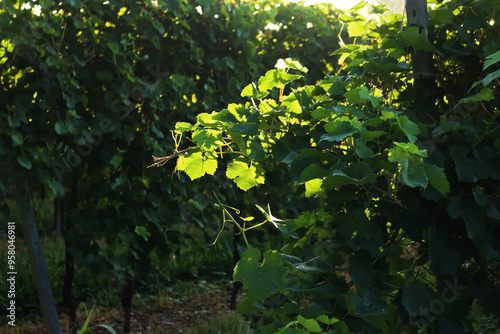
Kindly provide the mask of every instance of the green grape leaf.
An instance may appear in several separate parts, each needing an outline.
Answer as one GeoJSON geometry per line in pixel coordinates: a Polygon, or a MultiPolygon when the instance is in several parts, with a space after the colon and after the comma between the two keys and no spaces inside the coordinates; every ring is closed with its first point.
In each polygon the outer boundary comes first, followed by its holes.
{"type": "Polygon", "coordinates": [[[201,177],[206,174],[213,175],[217,168],[217,159],[215,153],[211,152],[191,152],[185,155],[180,155],[177,162],[177,169],[183,171],[193,180],[201,177]]]}
{"type": "Polygon", "coordinates": [[[317,321],[313,319],[307,319],[303,317],[300,315],[297,316],[298,323],[311,333],[320,333],[323,331],[322,330],[317,321]]]}
{"type": "Polygon", "coordinates": [[[111,160],[110,159],[110,164],[116,168],[118,168],[121,164],[123,160],[123,156],[119,155],[121,154],[115,154],[111,160]]]}
{"type": "Polygon", "coordinates": [[[255,83],[252,83],[248,85],[242,90],[241,95],[243,97],[250,97],[255,98],[260,100],[261,99],[268,95],[268,94],[267,90],[263,92],[259,91],[256,86],[255,83]]]}
{"type": "Polygon", "coordinates": [[[142,237],[146,242],[150,238],[151,234],[147,229],[145,226],[135,226],[135,233],[142,237]]]}
{"type": "Polygon", "coordinates": [[[29,170],[32,168],[32,164],[28,157],[24,154],[17,157],[17,162],[18,160],[19,165],[29,170]]]}
{"type": "Polygon", "coordinates": [[[283,86],[292,81],[298,79],[302,77],[301,75],[295,75],[286,73],[282,70],[278,70],[274,69],[276,70],[271,70],[267,72],[264,76],[259,79],[258,86],[260,92],[265,92],[270,89],[277,87],[283,86]]]}
{"type": "Polygon", "coordinates": [[[301,172],[300,177],[301,182],[306,182],[315,179],[320,179],[325,177],[328,176],[329,172],[321,167],[320,165],[313,163],[309,165],[301,172]]]}
{"type": "Polygon", "coordinates": [[[373,140],[378,138],[388,133],[384,131],[365,131],[360,133],[360,140],[361,140],[365,142],[373,140]]]}
{"type": "Polygon", "coordinates": [[[355,144],[355,152],[360,158],[364,159],[369,158],[374,156],[374,151],[370,148],[367,146],[365,142],[359,139],[356,139],[355,144]]]}
{"type": "Polygon", "coordinates": [[[491,55],[487,56],[485,61],[484,64],[483,70],[485,70],[490,66],[498,62],[500,62],[500,50],[491,55]]]}
{"type": "Polygon", "coordinates": [[[480,92],[470,97],[460,99],[458,104],[457,105],[457,106],[463,103],[474,103],[482,101],[489,101],[493,99],[494,98],[492,90],[489,88],[482,88],[480,92]]]}
{"type": "Polygon", "coordinates": [[[249,159],[257,161],[261,161],[264,160],[265,156],[265,152],[261,141],[258,137],[254,137],[250,143],[250,146],[248,151],[247,151],[249,159]]]}
{"type": "Polygon", "coordinates": [[[22,145],[23,141],[23,137],[22,133],[14,131],[11,135],[10,134],[13,144],[14,148],[16,146],[22,145]]]}
{"type": "Polygon", "coordinates": [[[333,121],[324,125],[324,127],[327,132],[328,133],[321,136],[320,142],[325,140],[331,142],[340,141],[359,131],[349,122],[345,121],[333,121]]]}
{"type": "Polygon", "coordinates": [[[445,194],[450,192],[450,186],[445,173],[444,168],[435,165],[424,163],[423,166],[428,179],[428,182],[441,193],[445,194]]]}
{"type": "Polygon", "coordinates": [[[193,132],[192,137],[193,141],[204,151],[211,151],[218,148],[221,145],[223,145],[222,135],[220,131],[212,129],[205,129],[199,128],[193,132]]]}
{"type": "Polygon", "coordinates": [[[244,288],[248,290],[249,295],[253,296],[259,300],[263,300],[267,298],[277,289],[284,289],[287,277],[287,270],[283,263],[283,259],[277,251],[265,251],[262,263],[260,263],[261,253],[259,249],[251,248],[244,251],[241,256],[241,260],[237,264],[234,270],[233,281],[243,281],[244,288]]]}
{"type": "Polygon", "coordinates": [[[410,282],[407,286],[403,292],[402,297],[402,303],[406,310],[410,315],[424,315],[427,311],[430,305],[434,298],[433,297],[430,289],[426,285],[421,282],[410,282]]]}
{"type": "Polygon", "coordinates": [[[175,132],[185,132],[190,131],[195,127],[191,124],[186,122],[177,122],[175,126],[175,132]]]}
{"type": "Polygon", "coordinates": [[[62,184],[58,181],[54,179],[49,179],[48,184],[49,182],[49,187],[50,187],[54,195],[59,195],[57,194],[63,195],[64,193],[64,188],[62,184]]]}
{"type": "Polygon", "coordinates": [[[362,36],[370,31],[370,28],[366,21],[356,21],[349,23],[348,28],[348,30],[347,28],[350,37],[357,37],[362,36]]]}
{"type": "Polygon", "coordinates": [[[500,70],[497,70],[497,71],[490,73],[485,77],[482,81],[483,86],[487,86],[494,80],[498,80],[496,79],[500,78],[500,70]]]}
{"type": "Polygon", "coordinates": [[[353,89],[345,93],[344,96],[346,97],[349,104],[364,104],[367,100],[369,97],[369,91],[367,87],[366,86],[362,86],[355,89],[353,89]]]}
{"type": "Polygon", "coordinates": [[[424,150],[420,150],[416,144],[410,143],[404,143],[394,142],[395,146],[394,148],[388,149],[389,154],[388,159],[391,162],[397,162],[401,163],[411,157],[415,155],[423,157],[427,157],[427,152],[424,150]]]}
{"type": "Polygon", "coordinates": [[[331,175],[326,178],[323,183],[324,188],[334,188],[349,184],[359,185],[367,183],[372,181],[376,179],[376,174],[374,174],[372,170],[366,162],[358,162],[358,163],[350,165],[342,170],[338,170],[334,171],[331,175]]]}
{"type": "Polygon", "coordinates": [[[398,34],[398,38],[404,42],[408,43],[411,46],[416,50],[420,50],[424,51],[433,52],[436,50],[434,46],[431,43],[428,38],[428,31],[425,27],[420,33],[420,27],[412,26],[402,31],[398,34]]]}
{"type": "Polygon", "coordinates": [[[313,179],[306,182],[305,183],[305,197],[309,197],[313,196],[322,192],[322,188],[323,180],[321,179],[313,179]]]}
{"type": "Polygon", "coordinates": [[[228,166],[226,174],[227,177],[234,180],[234,181],[239,188],[245,191],[259,184],[264,184],[265,180],[264,174],[261,168],[256,167],[255,164],[248,166],[248,163],[243,160],[237,158],[228,166]]]}
{"type": "Polygon", "coordinates": [[[165,33],[165,29],[161,23],[160,21],[156,20],[152,20],[152,23],[155,29],[162,35],[165,33]]]}
{"type": "Polygon", "coordinates": [[[401,129],[406,135],[411,143],[413,143],[416,141],[416,137],[420,132],[420,130],[417,124],[413,122],[406,116],[402,116],[397,119],[398,124],[401,129]]]}
{"type": "MultiPolygon", "coordinates": [[[[286,58],[284,61],[286,67],[298,70],[304,73],[308,73],[308,69],[302,65],[299,61],[293,60],[290,58],[286,58]]],[[[275,65],[278,66],[278,64],[275,65]]]]}
{"type": "Polygon", "coordinates": [[[402,178],[404,183],[410,187],[414,188],[420,186],[424,188],[428,187],[428,179],[424,169],[423,164],[417,163],[412,159],[405,159],[402,163],[401,172],[402,178]]]}
{"type": "Polygon", "coordinates": [[[440,125],[433,129],[432,133],[432,137],[435,138],[444,134],[448,132],[453,132],[459,129],[460,127],[460,123],[452,121],[449,121],[445,123],[440,125]]]}

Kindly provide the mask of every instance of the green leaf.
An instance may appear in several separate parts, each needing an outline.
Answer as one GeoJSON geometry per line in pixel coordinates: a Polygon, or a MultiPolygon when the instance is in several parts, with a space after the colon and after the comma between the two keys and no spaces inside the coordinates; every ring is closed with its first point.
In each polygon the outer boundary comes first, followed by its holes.
{"type": "Polygon", "coordinates": [[[410,158],[414,159],[415,155],[422,157],[427,157],[427,152],[424,150],[420,150],[416,144],[410,143],[406,143],[394,142],[395,147],[387,150],[390,152],[388,159],[391,162],[397,162],[401,163],[405,160],[410,158]]]}
{"type": "Polygon", "coordinates": [[[174,74],[172,76],[171,74],[171,79],[174,84],[177,88],[179,88],[183,87],[186,80],[186,78],[184,75],[174,74]]]}
{"type": "Polygon", "coordinates": [[[147,242],[151,235],[152,234],[148,231],[147,230],[145,226],[136,226],[135,229],[135,233],[144,238],[145,242],[146,240],[147,242]]]}
{"type": "Polygon", "coordinates": [[[14,148],[16,146],[22,145],[23,141],[23,137],[22,133],[14,131],[11,135],[10,134],[13,144],[14,148]]]}
{"type": "Polygon", "coordinates": [[[242,159],[237,158],[229,165],[226,174],[227,178],[233,179],[239,188],[245,191],[259,184],[263,184],[265,181],[264,173],[261,169],[256,167],[255,164],[250,165],[242,159]]]}
{"type": "Polygon", "coordinates": [[[481,205],[483,206],[487,204],[488,200],[488,198],[484,193],[482,188],[478,185],[477,184],[474,188],[473,193],[476,204],[481,205]]]}
{"type": "Polygon", "coordinates": [[[497,63],[498,62],[500,62],[500,50],[496,52],[487,56],[485,61],[484,63],[483,70],[485,70],[490,66],[497,63]]]}
{"type": "Polygon", "coordinates": [[[421,186],[421,187],[426,188],[428,185],[428,179],[424,169],[423,164],[417,163],[409,159],[405,159],[402,164],[401,171],[402,178],[404,183],[410,187],[414,187],[413,188],[421,186]]]}
{"type": "Polygon", "coordinates": [[[429,183],[441,193],[445,194],[450,192],[450,186],[445,173],[444,168],[434,165],[424,163],[424,169],[428,179],[429,183]]]}
{"type": "Polygon", "coordinates": [[[217,168],[217,160],[216,155],[212,152],[205,152],[203,153],[198,151],[179,156],[177,163],[177,169],[183,171],[193,180],[201,177],[206,174],[213,175],[217,168]]]}
{"type": "Polygon", "coordinates": [[[383,131],[362,131],[360,135],[360,140],[361,140],[365,142],[373,140],[378,138],[382,136],[387,134],[387,132],[383,131]]]}
{"type": "Polygon", "coordinates": [[[114,155],[110,162],[110,164],[116,168],[118,168],[121,164],[123,160],[123,156],[119,154],[115,154],[117,155],[114,155]]]}
{"type": "Polygon", "coordinates": [[[317,320],[327,325],[331,325],[339,322],[340,321],[336,318],[329,319],[328,316],[327,316],[323,314],[317,317],[317,320]]]}
{"type": "Polygon", "coordinates": [[[305,183],[305,197],[309,197],[313,196],[322,192],[322,188],[323,180],[321,179],[313,179],[306,182],[305,183]]]}
{"type": "Polygon", "coordinates": [[[369,97],[369,91],[367,87],[366,86],[362,86],[355,89],[353,89],[345,93],[344,96],[346,97],[349,104],[365,104],[369,97]]]}
{"type": "Polygon", "coordinates": [[[190,131],[195,127],[191,124],[186,122],[177,122],[175,126],[175,132],[185,132],[190,131]]]}
{"type": "Polygon", "coordinates": [[[64,193],[64,188],[62,184],[58,181],[54,179],[49,179],[49,186],[51,189],[54,195],[63,195],[64,193]]]}
{"type": "Polygon", "coordinates": [[[459,102],[455,108],[459,105],[463,103],[474,103],[482,101],[489,101],[493,99],[494,98],[492,90],[489,88],[482,88],[481,91],[473,96],[467,98],[463,98],[459,100],[459,102]]]}
{"type": "Polygon", "coordinates": [[[319,165],[314,163],[312,163],[303,170],[300,175],[300,179],[302,182],[306,182],[315,179],[321,179],[329,175],[329,171],[324,169],[319,165]]]}
{"type": "Polygon", "coordinates": [[[304,328],[310,332],[315,333],[320,333],[323,331],[322,330],[317,321],[313,319],[307,319],[303,317],[300,315],[298,315],[297,318],[298,323],[304,327],[304,328]]]}
{"type": "Polygon", "coordinates": [[[331,142],[340,141],[359,131],[349,122],[345,121],[333,121],[324,125],[324,127],[327,132],[328,133],[321,136],[320,142],[325,140],[331,142]]]}
{"type": "Polygon", "coordinates": [[[402,303],[406,310],[410,315],[424,315],[429,308],[430,304],[434,299],[429,288],[424,284],[420,282],[410,282],[407,286],[403,292],[402,297],[402,303]]]}
{"type": "Polygon", "coordinates": [[[56,134],[61,135],[62,135],[68,132],[68,131],[67,127],[63,121],[60,120],[55,123],[54,127],[56,134]]]}
{"type": "Polygon", "coordinates": [[[32,168],[32,164],[30,160],[26,155],[23,154],[17,157],[17,162],[18,160],[19,165],[29,170],[32,168]]]}
{"type": "Polygon", "coordinates": [[[249,294],[259,300],[263,300],[270,296],[276,289],[284,289],[287,277],[287,270],[284,266],[282,256],[276,251],[265,251],[262,263],[260,263],[261,253],[259,249],[251,248],[244,251],[241,256],[241,260],[237,264],[234,271],[234,281],[242,281],[249,294]]]}
{"type": "Polygon", "coordinates": [[[334,188],[349,184],[360,185],[375,180],[376,176],[372,170],[366,162],[357,162],[359,163],[352,164],[342,170],[336,170],[329,176],[324,180],[323,185],[326,188],[334,188]]]}
{"type": "Polygon", "coordinates": [[[497,71],[490,73],[485,77],[482,81],[483,86],[487,86],[493,81],[499,78],[500,78],[500,70],[497,70],[497,71]]]}
{"type": "Polygon", "coordinates": [[[161,23],[160,21],[156,20],[152,20],[152,23],[155,29],[162,35],[165,33],[165,29],[161,23]]]}
{"type": "Polygon", "coordinates": [[[269,70],[264,76],[259,79],[258,86],[260,92],[264,92],[275,87],[281,87],[294,80],[298,79],[302,77],[301,75],[294,75],[285,73],[281,70],[269,70]]]}
{"type": "Polygon", "coordinates": [[[211,151],[218,148],[219,146],[223,144],[221,131],[210,129],[199,128],[193,132],[192,137],[193,141],[204,151],[211,151]]]}
{"type": "Polygon", "coordinates": [[[417,124],[413,122],[406,116],[402,116],[397,119],[398,124],[401,129],[406,135],[411,143],[413,143],[416,141],[416,137],[420,132],[420,130],[417,124]]]}
{"type": "Polygon", "coordinates": [[[430,42],[428,38],[428,31],[425,27],[420,33],[420,27],[412,26],[403,31],[398,34],[398,38],[403,41],[407,43],[411,46],[416,50],[420,50],[424,51],[433,52],[437,49],[433,46],[430,42]]]}
{"type": "Polygon", "coordinates": [[[264,160],[265,156],[265,152],[261,141],[258,137],[254,137],[250,143],[249,150],[247,151],[248,155],[248,158],[255,161],[260,161],[264,160]]]}
{"type": "Polygon", "coordinates": [[[243,97],[251,97],[260,100],[267,96],[268,94],[267,90],[263,92],[259,91],[255,83],[252,83],[248,85],[242,90],[241,95],[243,97]]]}
{"type": "Polygon", "coordinates": [[[300,71],[304,73],[308,73],[308,69],[302,65],[299,61],[295,60],[293,60],[290,58],[286,58],[284,61],[285,65],[289,68],[295,69],[300,71]]]}
{"type": "Polygon", "coordinates": [[[459,129],[460,127],[460,123],[452,121],[449,121],[445,123],[440,125],[433,129],[432,134],[432,138],[438,137],[448,132],[453,132],[459,129]]]}
{"type": "Polygon", "coordinates": [[[355,144],[355,152],[360,158],[364,159],[369,158],[374,156],[374,151],[370,148],[366,146],[365,142],[359,139],[356,139],[355,144]]]}
{"type": "Polygon", "coordinates": [[[455,169],[459,182],[477,182],[479,173],[480,171],[476,168],[477,164],[477,161],[472,159],[467,156],[469,153],[469,149],[463,146],[459,145],[455,145],[450,147],[450,152],[455,164],[455,169]]]}
{"type": "Polygon", "coordinates": [[[349,23],[347,29],[350,37],[357,37],[362,36],[368,32],[370,31],[368,25],[366,21],[357,21],[349,23]]]}

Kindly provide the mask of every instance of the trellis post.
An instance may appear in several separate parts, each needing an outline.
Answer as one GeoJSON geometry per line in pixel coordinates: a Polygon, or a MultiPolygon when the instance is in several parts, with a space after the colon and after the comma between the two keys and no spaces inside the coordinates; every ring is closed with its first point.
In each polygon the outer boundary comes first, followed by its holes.
{"type": "Polygon", "coordinates": [[[14,178],[14,182],[21,213],[21,224],[26,240],[36,287],[43,312],[44,320],[47,327],[47,332],[51,334],[62,334],[62,332],[56,308],[45,262],[40,242],[34,214],[29,197],[25,181],[14,178]]]}

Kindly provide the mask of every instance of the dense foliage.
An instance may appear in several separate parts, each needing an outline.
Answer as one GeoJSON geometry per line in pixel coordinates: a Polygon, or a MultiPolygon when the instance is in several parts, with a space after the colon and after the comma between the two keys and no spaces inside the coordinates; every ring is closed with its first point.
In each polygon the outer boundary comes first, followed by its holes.
{"type": "MultiPolygon", "coordinates": [[[[229,102],[242,101],[239,92],[251,80],[257,78],[280,57],[297,57],[317,73],[315,81],[337,65],[330,51],[337,47],[341,24],[337,13],[329,6],[305,7],[299,4],[278,5],[273,1],[252,1],[239,4],[227,1],[62,1],[7,1],[0,2],[0,185],[2,222],[12,221],[15,214],[11,176],[27,181],[36,201],[56,200],[55,215],[63,212],[63,234],[66,250],[64,259],[58,259],[58,271],[50,273],[57,302],[74,310],[80,301],[120,293],[123,272],[135,279],[135,288],[146,287],[155,276],[164,282],[180,275],[196,276],[202,272],[229,271],[233,260],[231,238],[224,235],[214,248],[207,247],[214,239],[219,228],[219,213],[213,205],[212,189],[242,207],[260,198],[264,202],[276,192],[270,190],[274,185],[294,189],[294,184],[281,172],[275,171],[275,184],[258,194],[244,193],[224,181],[223,174],[197,183],[188,182],[184,175],[175,176],[158,169],[147,169],[152,154],[160,156],[175,149],[177,144],[170,132],[178,121],[192,121],[196,115],[207,109],[222,110],[229,102]],[[93,278],[108,275],[108,281],[98,286],[93,278]],[[79,290],[70,290],[74,282],[79,282],[79,290]],[[269,25],[281,26],[280,30],[270,30],[269,25]]],[[[36,304],[34,289],[27,286],[18,293],[18,301],[27,307],[36,304]]],[[[283,211],[296,212],[296,195],[291,191],[279,201],[283,211]]],[[[40,223],[41,231],[52,231],[52,220],[40,223]]],[[[265,233],[259,240],[270,240],[265,233]]]]}
{"type": "MultiPolygon", "coordinates": [[[[435,333],[466,333],[474,328],[468,318],[474,300],[486,312],[500,313],[500,169],[499,79],[500,73],[499,3],[493,0],[470,1],[452,0],[435,4],[429,12],[430,28],[402,27],[402,15],[377,16],[378,22],[355,15],[341,17],[353,42],[335,51],[342,67],[314,85],[298,85],[309,73],[300,62],[289,58],[278,61],[275,67],[240,92],[247,102],[230,104],[223,110],[198,114],[196,123],[178,122],[174,134],[190,139],[181,141],[173,155],[154,158],[157,166],[172,158],[177,158],[176,169],[195,179],[214,172],[226,161],[225,175],[243,190],[256,189],[273,179],[267,175],[277,163],[284,165],[295,182],[304,185],[304,196],[317,198],[319,206],[282,222],[270,213],[279,209],[278,199],[287,191],[276,191],[276,201],[261,209],[269,225],[277,227],[287,241],[278,248],[263,250],[249,246],[234,271],[234,280],[243,282],[249,294],[239,307],[239,312],[248,316],[259,333],[416,333],[420,330],[435,333]],[[423,67],[420,60],[431,55],[431,68],[423,67]]],[[[244,232],[252,228],[251,217],[241,219],[231,212],[231,208],[221,203],[225,221],[235,223],[244,232]]]]}

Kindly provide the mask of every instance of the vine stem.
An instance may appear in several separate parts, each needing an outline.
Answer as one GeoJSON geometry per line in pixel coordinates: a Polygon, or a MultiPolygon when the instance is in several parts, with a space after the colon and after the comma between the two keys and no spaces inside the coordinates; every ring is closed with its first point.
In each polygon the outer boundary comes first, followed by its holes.
{"type": "Polygon", "coordinates": [[[154,167],[160,167],[167,163],[170,160],[175,157],[179,156],[179,155],[187,152],[192,149],[191,147],[177,152],[169,156],[164,157],[160,157],[152,156],[155,162],[147,167],[147,168],[154,167]]]}

